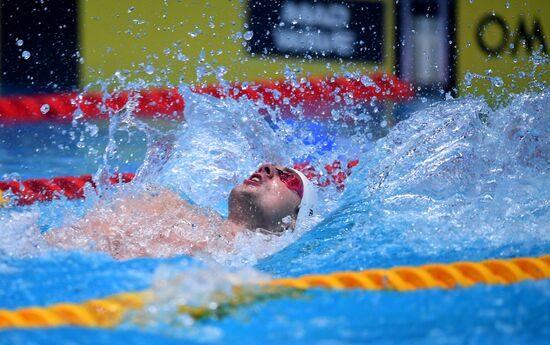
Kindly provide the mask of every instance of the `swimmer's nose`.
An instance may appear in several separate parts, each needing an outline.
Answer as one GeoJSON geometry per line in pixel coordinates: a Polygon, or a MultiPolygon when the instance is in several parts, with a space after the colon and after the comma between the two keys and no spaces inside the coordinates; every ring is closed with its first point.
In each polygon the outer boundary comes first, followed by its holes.
{"type": "Polygon", "coordinates": [[[272,178],[274,177],[276,171],[275,167],[271,164],[262,164],[258,170],[258,172],[267,175],[267,177],[272,178]]]}

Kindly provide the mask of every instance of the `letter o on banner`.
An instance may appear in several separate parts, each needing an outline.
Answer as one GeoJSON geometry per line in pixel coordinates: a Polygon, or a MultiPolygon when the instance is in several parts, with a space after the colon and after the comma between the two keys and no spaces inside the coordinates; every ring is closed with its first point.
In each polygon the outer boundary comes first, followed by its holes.
{"type": "Polygon", "coordinates": [[[506,49],[509,39],[509,31],[506,23],[503,18],[497,15],[493,14],[488,14],[478,23],[477,30],[477,35],[476,35],[478,44],[481,48],[484,51],[490,56],[497,55],[501,53],[506,49]],[[498,44],[493,46],[487,44],[484,37],[485,32],[488,27],[493,24],[498,26],[502,32],[502,38],[498,44]]]}

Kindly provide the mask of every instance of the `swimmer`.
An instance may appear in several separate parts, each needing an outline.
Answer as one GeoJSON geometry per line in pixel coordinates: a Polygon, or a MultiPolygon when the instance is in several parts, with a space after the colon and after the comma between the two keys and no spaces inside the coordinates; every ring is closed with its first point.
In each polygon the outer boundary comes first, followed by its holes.
{"type": "Polygon", "coordinates": [[[271,235],[279,235],[306,221],[315,211],[316,193],[312,183],[300,172],[291,168],[270,164],[263,164],[248,178],[231,190],[228,202],[229,215],[226,220],[216,212],[190,204],[168,189],[148,188],[144,192],[133,195],[116,198],[109,204],[98,205],[83,218],[71,225],[49,231],[44,235],[49,243],[65,249],[76,248],[103,251],[119,259],[147,256],[160,256],[191,255],[200,252],[213,252],[230,248],[237,234],[252,230],[271,235]]]}

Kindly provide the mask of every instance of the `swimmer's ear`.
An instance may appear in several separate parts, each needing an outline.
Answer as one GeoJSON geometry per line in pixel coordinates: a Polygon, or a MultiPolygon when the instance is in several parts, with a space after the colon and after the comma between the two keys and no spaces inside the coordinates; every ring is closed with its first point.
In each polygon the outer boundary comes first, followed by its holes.
{"type": "Polygon", "coordinates": [[[296,209],[294,216],[290,218],[292,219],[286,230],[290,229],[290,230],[294,231],[296,227],[297,220],[298,214],[300,208],[299,205],[296,209]]]}

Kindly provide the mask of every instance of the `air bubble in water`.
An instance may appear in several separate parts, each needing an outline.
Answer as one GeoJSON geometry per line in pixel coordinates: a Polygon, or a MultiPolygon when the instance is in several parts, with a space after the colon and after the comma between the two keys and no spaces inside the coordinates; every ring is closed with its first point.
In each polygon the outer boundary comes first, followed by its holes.
{"type": "Polygon", "coordinates": [[[24,42],[23,41],[22,39],[17,39],[16,44],[18,46],[22,46],[24,42]]]}
{"type": "Polygon", "coordinates": [[[249,41],[250,40],[251,40],[253,36],[253,32],[251,31],[246,31],[243,36],[245,40],[249,41]]]}
{"type": "Polygon", "coordinates": [[[50,109],[50,108],[49,104],[43,104],[40,108],[41,113],[44,114],[48,113],[50,109]]]}
{"type": "Polygon", "coordinates": [[[22,52],[22,55],[23,59],[28,60],[30,58],[31,54],[30,52],[25,50],[25,51],[22,52]]]}
{"type": "Polygon", "coordinates": [[[134,11],[135,9],[136,8],[132,6],[132,8],[131,6],[128,10],[128,13],[130,13],[134,11]]]}

